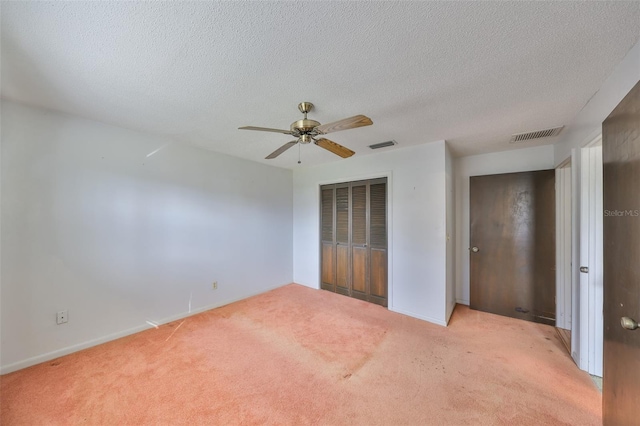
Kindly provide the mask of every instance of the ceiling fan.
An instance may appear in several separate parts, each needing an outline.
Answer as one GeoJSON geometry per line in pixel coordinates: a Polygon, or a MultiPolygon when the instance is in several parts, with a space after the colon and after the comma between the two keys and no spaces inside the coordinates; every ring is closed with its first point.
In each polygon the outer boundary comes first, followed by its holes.
{"type": "Polygon", "coordinates": [[[250,126],[239,127],[240,130],[249,130],[281,133],[294,136],[297,139],[285,144],[267,156],[266,159],[274,159],[287,150],[297,144],[307,144],[313,141],[316,145],[329,151],[343,158],[347,158],[355,154],[355,152],[339,144],[325,138],[316,139],[315,137],[333,132],[345,130],[374,124],[371,119],[363,115],[358,115],[334,122],[322,125],[318,121],[312,120],[307,118],[307,113],[313,109],[313,104],[309,102],[303,102],[298,105],[298,109],[304,114],[304,118],[291,123],[290,130],[285,130],[269,128],[250,126]]]}

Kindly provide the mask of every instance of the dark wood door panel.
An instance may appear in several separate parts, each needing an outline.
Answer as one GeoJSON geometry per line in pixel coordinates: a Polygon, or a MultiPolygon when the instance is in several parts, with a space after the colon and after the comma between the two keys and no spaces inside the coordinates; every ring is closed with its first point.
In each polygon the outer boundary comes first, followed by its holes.
{"type": "Polygon", "coordinates": [[[640,196],[638,187],[640,180],[640,81],[620,103],[603,123],[603,195],[604,221],[603,226],[604,248],[603,288],[604,304],[603,401],[603,422],[605,426],[638,424],[640,420],[640,329],[630,330],[622,327],[621,320],[624,316],[640,322],[640,196]]]}
{"type": "Polygon", "coordinates": [[[336,248],[337,255],[336,258],[337,267],[336,268],[336,285],[341,288],[346,290],[349,288],[348,273],[348,265],[349,261],[348,254],[348,245],[338,245],[336,248]]]}
{"type": "Polygon", "coordinates": [[[372,265],[371,272],[371,287],[370,291],[371,295],[387,299],[387,255],[386,250],[372,249],[371,252],[371,261],[372,265]]]}
{"type": "Polygon", "coordinates": [[[367,266],[367,252],[366,248],[360,247],[353,247],[352,254],[353,252],[352,263],[352,290],[366,296],[367,266]]]}
{"type": "Polygon", "coordinates": [[[334,276],[335,278],[334,261],[334,252],[332,243],[322,243],[322,273],[321,284],[322,288],[331,291],[335,291],[335,283],[334,276]]]}
{"type": "Polygon", "coordinates": [[[555,325],[555,170],[470,177],[470,225],[471,229],[470,274],[470,308],[506,316],[555,325]]]}

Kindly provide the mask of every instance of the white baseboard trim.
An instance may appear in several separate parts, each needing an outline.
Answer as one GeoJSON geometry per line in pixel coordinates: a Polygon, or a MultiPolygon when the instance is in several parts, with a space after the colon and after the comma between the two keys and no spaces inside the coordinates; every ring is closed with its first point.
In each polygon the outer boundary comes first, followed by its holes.
{"type": "Polygon", "coordinates": [[[456,299],[456,303],[463,305],[469,306],[469,300],[460,299],[456,299]]]}
{"type": "Polygon", "coordinates": [[[447,322],[441,320],[413,313],[413,312],[395,308],[396,307],[389,307],[388,309],[393,312],[399,313],[405,315],[412,317],[438,325],[447,327],[447,322]]]}
{"type": "MultiPolygon", "coordinates": [[[[32,357],[4,366],[0,366],[0,375],[6,374],[35,365],[55,359],[76,352],[149,329],[154,327],[146,323],[141,325],[77,344],[32,357]]],[[[195,309],[190,312],[185,312],[165,318],[155,322],[159,325],[166,324],[181,319],[196,315],[205,311],[213,309],[270,291],[288,284],[284,284],[267,288],[258,292],[253,292],[240,297],[228,299],[215,304],[202,307],[195,309]]]]}

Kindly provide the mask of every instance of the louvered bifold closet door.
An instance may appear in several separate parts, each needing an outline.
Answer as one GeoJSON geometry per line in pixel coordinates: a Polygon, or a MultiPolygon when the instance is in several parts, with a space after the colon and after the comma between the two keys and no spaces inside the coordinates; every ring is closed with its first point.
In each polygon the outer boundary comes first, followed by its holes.
{"type": "Polygon", "coordinates": [[[321,191],[321,288],[332,291],[387,307],[387,205],[386,178],[322,186],[321,191]]]}

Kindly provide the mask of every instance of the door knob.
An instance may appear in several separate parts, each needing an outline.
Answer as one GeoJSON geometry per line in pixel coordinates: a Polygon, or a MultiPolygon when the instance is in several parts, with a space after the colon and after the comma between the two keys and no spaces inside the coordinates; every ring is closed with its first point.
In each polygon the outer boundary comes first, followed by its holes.
{"type": "Polygon", "coordinates": [[[627,317],[622,317],[621,320],[621,326],[626,329],[629,330],[634,330],[638,328],[638,324],[634,319],[627,317]]]}
{"type": "Polygon", "coordinates": [[[475,253],[479,252],[479,248],[475,246],[469,249],[471,250],[471,251],[475,253]]]}

